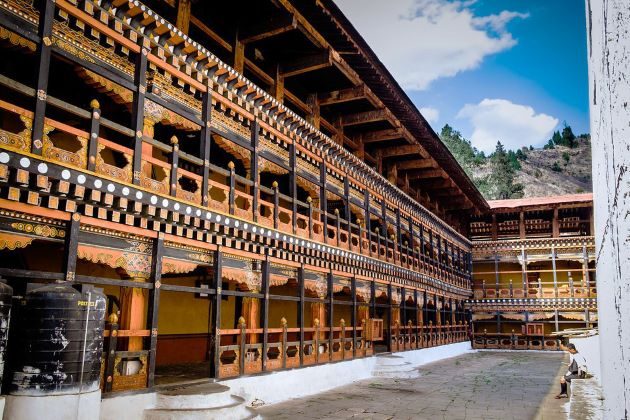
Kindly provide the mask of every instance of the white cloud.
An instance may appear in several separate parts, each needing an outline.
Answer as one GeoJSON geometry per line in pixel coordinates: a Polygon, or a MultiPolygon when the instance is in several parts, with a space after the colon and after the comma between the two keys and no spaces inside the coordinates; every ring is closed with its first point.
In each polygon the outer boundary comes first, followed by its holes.
{"type": "Polygon", "coordinates": [[[440,113],[438,109],[430,107],[423,107],[419,109],[419,110],[422,115],[429,123],[429,124],[433,124],[437,122],[439,119],[440,113]]]}
{"type": "Polygon", "coordinates": [[[389,69],[403,88],[413,90],[423,90],[429,87],[430,83],[438,78],[454,76],[460,72],[473,69],[479,66],[485,57],[513,47],[517,42],[506,29],[507,23],[517,18],[527,18],[528,14],[519,13],[505,10],[497,14],[476,17],[470,7],[476,1],[420,0],[370,1],[362,0],[337,0],[338,5],[389,69]]]}
{"type": "Polygon", "coordinates": [[[469,120],[473,130],[470,140],[475,147],[487,153],[494,151],[497,141],[501,141],[507,149],[514,149],[530,145],[539,145],[547,141],[558,124],[558,119],[542,113],[537,114],[531,106],[516,104],[504,99],[489,99],[485,98],[478,104],[467,104],[459,112],[456,118],[464,118],[469,120]]]}

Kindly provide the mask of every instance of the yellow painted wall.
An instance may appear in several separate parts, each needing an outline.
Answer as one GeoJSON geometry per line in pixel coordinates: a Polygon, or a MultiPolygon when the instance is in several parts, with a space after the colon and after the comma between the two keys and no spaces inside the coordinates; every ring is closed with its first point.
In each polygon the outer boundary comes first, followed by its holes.
{"type": "Polygon", "coordinates": [[[210,299],[196,298],[193,293],[162,291],[160,294],[160,299],[158,315],[158,328],[159,334],[187,334],[208,333],[209,325],[210,299]]]}

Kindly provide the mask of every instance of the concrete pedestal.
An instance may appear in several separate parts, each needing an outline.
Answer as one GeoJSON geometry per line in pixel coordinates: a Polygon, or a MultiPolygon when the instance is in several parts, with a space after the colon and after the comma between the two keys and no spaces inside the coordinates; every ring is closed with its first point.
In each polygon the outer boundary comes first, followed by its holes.
{"type": "Polygon", "coordinates": [[[80,394],[33,396],[26,396],[22,395],[18,396],[10,395],[6,397],[6,404],[3,418],[9,420],[29,420],[36,419],[59,420],[98,420],[100,415],[101,395],[100,389],[92,392],[80,394]]]}

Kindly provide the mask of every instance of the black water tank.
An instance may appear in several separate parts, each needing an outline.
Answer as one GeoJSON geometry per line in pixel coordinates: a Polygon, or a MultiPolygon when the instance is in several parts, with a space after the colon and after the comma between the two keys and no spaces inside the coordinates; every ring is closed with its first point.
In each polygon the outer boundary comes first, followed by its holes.
{"type": "Polygon", "coordinates": [[[22,302],[16,325],[21,333],[17,359],[12,367],[13,377],[10,394],[15,395],[36,395],[69,394],[94,391],[99,387],[106,299],[102,291],[91,286],[81,286],[81,292],[66,283],[57,283],[37,288],[27,293],[22,302]]]}
{"type": "Polygon", "coordinates": [[[0,385],[2,382],[3,374],[5,366],[7,344],[8,342],[8,338],[12,301],[13,289],[2,280],[0,278],[0,385]]]}

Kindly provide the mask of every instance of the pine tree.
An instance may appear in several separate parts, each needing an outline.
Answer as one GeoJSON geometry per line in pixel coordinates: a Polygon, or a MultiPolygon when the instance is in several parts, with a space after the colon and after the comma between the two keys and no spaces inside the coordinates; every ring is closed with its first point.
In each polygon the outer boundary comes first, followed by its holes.
{"type": "Polygon", "coordinates": [[[491,168],[490,183],[492,187],[492,198],[497,199],[519,198],[523,196],[524,188],[522,184],[515,182],[515,174],[516,170],[508,153],[500,141],[498,141],[495,151],[490,158],[491,168]]]}
{"type": "Polygon", "coordinates": [[[562,139],[562,144],[565,146],[572,148],[576,146],[576,137],[572,131],[571,127],[565,122],[561,137],[562,139]]]}

